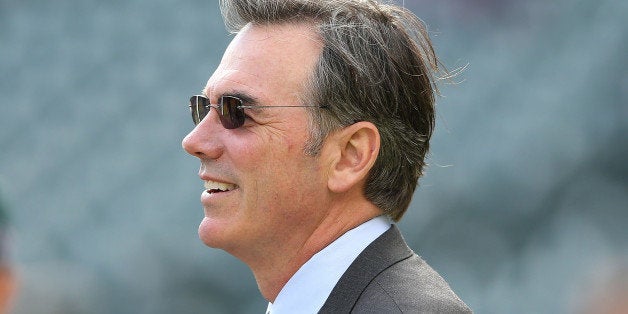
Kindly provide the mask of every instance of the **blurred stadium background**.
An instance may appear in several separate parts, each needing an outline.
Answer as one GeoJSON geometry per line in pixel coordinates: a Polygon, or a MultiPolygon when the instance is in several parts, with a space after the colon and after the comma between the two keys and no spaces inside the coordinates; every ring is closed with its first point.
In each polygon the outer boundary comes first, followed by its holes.
{"type": "MultiPolygon", "coordinates": [[[[205,248],[197,237],[197,227],[203,214],[198,199],[203,186],[196,176],[198,162],[180,149],[180,141],[191,128],[186,98],[200,90],[211,74],[230,38],[223,26],[216,1],[186,0],[72,1],[0,0],[0,196],[10,224],[9,253],[20,283],[13,313],[263,313],[266,303],[259,294],[250,270],[225,252],[205,248]]],[[[448,68],[467,67],[454,84],[444,84],[438,105],[439,117],[428,171],[401,226],[411,246],[448,280],[456,292],[478,313],[573,313],[582,309],[592,293],[592,286],[615,265],[625,263],[628,255],[628,39],[628,2],[621,0],[558,1],[473,0],[469,1],[405,0],[405,4],[427,23],[438,51],[448,68]]]]}

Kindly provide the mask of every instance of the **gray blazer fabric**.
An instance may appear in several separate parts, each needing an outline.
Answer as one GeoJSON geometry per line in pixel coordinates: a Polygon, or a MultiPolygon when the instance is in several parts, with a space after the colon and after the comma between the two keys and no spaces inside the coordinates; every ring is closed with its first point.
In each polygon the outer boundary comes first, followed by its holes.
{"type": "Polygon", "coordinates": [[[343,275],[332,291],[319,313],[471,313],[470,309],[458,297],[440,275],[435,271],[409,248],[395,225],[373,242],[360,254],[343,275]]]}

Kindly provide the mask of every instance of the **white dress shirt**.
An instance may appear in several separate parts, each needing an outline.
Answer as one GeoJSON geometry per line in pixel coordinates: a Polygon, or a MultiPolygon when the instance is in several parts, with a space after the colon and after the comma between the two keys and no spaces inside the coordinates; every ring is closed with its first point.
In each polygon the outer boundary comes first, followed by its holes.
{"type": "Polygon", "coordinates": [[[347,232],[322,250],[311,257],[290,279],[282,289],[273,303],[268,303],[266,314],[302,313],[317,313],[326,301],[338,281],[358,255],[373,241],[390,228],[391,222],[387,217],[378,216],[347,232]]]}

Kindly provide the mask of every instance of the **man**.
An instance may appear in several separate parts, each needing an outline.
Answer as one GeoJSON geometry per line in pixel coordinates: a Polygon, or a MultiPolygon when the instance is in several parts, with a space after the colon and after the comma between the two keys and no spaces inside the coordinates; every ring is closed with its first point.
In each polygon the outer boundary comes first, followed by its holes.
{"type": "Polygon", "coordinates": [[[199,227],[199,236],[206,245],[224,250],[246,263],[252,270],[262,295],[269,301],[268,313],[325,313],[466,312],[470,311],[439,275],[407,247],[398,230],[390,221],[399,221],[407,208],[422,171],[434,122],[434,76],[437,60],[424,27],[414,15],[401,8],[372,1],[319,0],[233,0],[220,2],[225,22],[236,34],[200,96],[192,96],[190,106],[196,127],[183,140],[184,150],[200,159],[199,177],[206,183],[201,198],[205,216],[199,227]]]}

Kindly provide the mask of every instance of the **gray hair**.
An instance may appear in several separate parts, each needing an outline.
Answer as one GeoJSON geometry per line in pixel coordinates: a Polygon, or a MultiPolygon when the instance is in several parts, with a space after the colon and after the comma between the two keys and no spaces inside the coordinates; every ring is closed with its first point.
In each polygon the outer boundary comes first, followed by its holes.
{"type": "Polygon", "coordinates": [[[221,9],[227,26],[232,32],[236,32],[249,23],[258,25],[273,24],[310,23],[319,35],[324,46],[321,55],[308,83],[306,99],[313,104],[326,105],[326,110],[311,109],[311,135],[305,152],[311,155],[318,154],[324,140],[331,132],[360,121],[369,121],[377,126],[381,139],[381,146],[378,157],[368,176],[364,192],[367,198],[395,221],[400,220],[408,207],[425,165],[425,160],[434,126],[434,104],[437,91],[435,80],[439,63],[433,49],[426,29],[422,21],[407,9],[390,4],[383,4],[373,0],[221,0],[221,9]]]}

